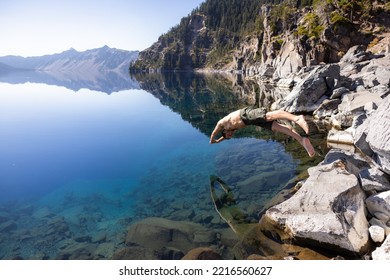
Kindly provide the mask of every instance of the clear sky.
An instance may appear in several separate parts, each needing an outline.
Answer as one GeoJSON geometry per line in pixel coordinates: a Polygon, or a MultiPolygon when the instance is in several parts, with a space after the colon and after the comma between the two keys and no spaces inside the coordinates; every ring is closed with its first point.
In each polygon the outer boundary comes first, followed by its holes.
{"type": "Polygon", "coordinates": [[[35,56],[57,53],[73,48],[79,51],[101,47],[105,45],[114,48],[126,50],[142,50],[153,44],[161,34],[165,33],[172,27],[178,24],[181,18],[188,15],[192,10],[206,0],[0,0],[0,56],[10,55],[35,56]]]}

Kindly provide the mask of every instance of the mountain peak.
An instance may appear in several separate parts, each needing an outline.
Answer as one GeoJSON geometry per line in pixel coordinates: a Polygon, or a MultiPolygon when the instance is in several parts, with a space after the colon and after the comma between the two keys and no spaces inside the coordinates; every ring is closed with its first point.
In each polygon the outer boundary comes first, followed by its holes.
{"type": "Polygon", "coordinates": [[[67,53],[76,52],[78,51],[72,47],[71,48],[63,52],[67,53]]]}

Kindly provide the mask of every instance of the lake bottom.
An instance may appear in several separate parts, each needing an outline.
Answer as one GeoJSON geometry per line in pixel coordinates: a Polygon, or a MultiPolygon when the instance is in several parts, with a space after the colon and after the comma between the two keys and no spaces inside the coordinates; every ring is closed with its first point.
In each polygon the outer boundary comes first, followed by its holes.
{"type": "MultiPolygon", "coordinates": [[[[166,155],[157,159],[139,178],[107,179],[81,179],[73,180],[35,200],[14,200],[0,203],[0,259],[73,259],[152,258],[180,258],[190,249],[200,245],[212,247],[220,251],[224,258],[234,258],[229,246],[233,246],[238,238],[217,212],[210,194],[210,175],[216,175],[231,187],[235,203],[245,214],[247,223],[258,223],[259,215],[265,204],[295,176],[297,163],[284,151],[284,147],[276,142],[246,138],[230,140],[226,145],[210,145],[206,148],[197,142],[184,144],[166,155]],[[129,234],[134,234],[134,226],[145,221],[151,221],[153,227],[159,227],[161,240],[157,245],[147,238],[140,241],[138,235],[129,243],[129,234]],[[193,243],[172,237],[169,244],[164,244],[164,229],[169,228],[171,232],[184,232],[188,222],[192,227],[197,229],[198,236],[193,243]],[[120,255],[127,248],[138,248],[150,253],[120,255]],[[160,253],[171,246],[175,247],[174,253],[160,253]],[[222,241],[221,236],[229,236],[229,241],[222,241]],[[153,217],[158,220],[147,220],[153,217]]],[[[147,222],[148,233],[152,225],[147,222]]]]}

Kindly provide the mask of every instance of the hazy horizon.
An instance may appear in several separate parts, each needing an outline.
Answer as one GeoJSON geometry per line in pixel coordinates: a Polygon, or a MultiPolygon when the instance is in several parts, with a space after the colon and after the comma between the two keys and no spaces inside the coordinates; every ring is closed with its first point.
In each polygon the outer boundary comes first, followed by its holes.
{"type": "Polygon", "coordinates": [[[49,55],[54,55],[59,54],[72,50],[72,49],[76,51],[81,53],[82,52],[89,51],[97,49],[101,49],[107,46],[108,47],[111,49],[115,49],[120,51],[135,52],[140,52],[140,50],[128,50],[117,48],[111,47],[106,45],[102,45],[104,46],[96,47],[84,50],[78,50],[77,48],[71,47],[67,49],[53,53],[48,53],[40,55],[25,56],[21,55],[0,55],[0,57],[11,56],[21,57],[25,58],[32,57],[39,57],[49,55]]]}
{"type": "Polygon", "coordinates": [[[62,0],[51,1],[43,0],[31,1],[21,0],[0,2],[0,36],[2,40],[2,46],[0,50],[0,56],[12,55],[26,57],[60,53],[73,48],[80,52],[105,46],[122,50],[133,51],[141,51],[149,47],[158,40],[159,36],[169,31],[169,29],[179,24],[180,19],[191,13],[204,0],[193,0],[185,1],[175,0],[159,1],[155,0],[133,1],[117,0],[111,1],[105,0],[97,2],[88,0],[75,2],[62,0]]]}

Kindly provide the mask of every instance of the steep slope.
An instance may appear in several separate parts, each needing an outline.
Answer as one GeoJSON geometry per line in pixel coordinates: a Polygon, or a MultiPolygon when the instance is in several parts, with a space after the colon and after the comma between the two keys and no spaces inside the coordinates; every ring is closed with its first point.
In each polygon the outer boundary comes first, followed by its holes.
{"type": "Polygon", "coordinates": [[[336,0],[321,1],[315,0],[282,0],[278,1],[264,0],[228,0],[224,1],[208,0],[201,5],[166,34],[161,35],[157,42],[139,54],[139,58],[131,66],[131,71],[150,71],[208,69],[239,71],[252,75],[263,74],[282,77],[305,66],[322,63],[336,62],[347,52],[350,47],[358,44],[369,45],[376,44],[382,34],[390,30],[390,4],[384,0],[371,1],[355,0],[350,1],[336,0]]]}

